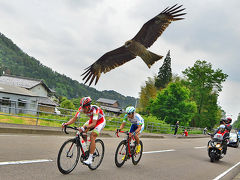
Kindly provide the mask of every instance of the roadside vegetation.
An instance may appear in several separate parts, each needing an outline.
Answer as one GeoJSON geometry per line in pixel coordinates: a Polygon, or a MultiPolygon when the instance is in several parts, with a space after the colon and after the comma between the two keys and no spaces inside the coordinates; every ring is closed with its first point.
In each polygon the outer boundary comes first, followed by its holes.
{"type": "MultiPolygon", "coordinates": [[[[25,114],[11,115],[7,114],[5,115],[0,115],[0,123],[24,124],[27,125],[36,125],[54,127],[61,127],[62,122],[66,122],[70,118],[57,115],[42,115],[36,116],[25,114]],[[52,120],[47,120],[47,119],[51,119],[52,120]],[[22,116],[24,117],[19,117],[22,116]]],[[[144,132],[153,133],[173,134],[174,130],[174,127],[168,124],[163,121],[159,121],[155,116],[142,116],[145,120],[145,128],[144,132]]],[[[105,130],[110,131],[114,131],[115,129],[119,127],[122,122],[122,118],[116,117],[112,117],[106,116],[107,123],[104,129],[105,130]]],[[[201,134],[202,130],[194,128],[195,129],[191,129],[187,127],[186,126],[187,130],[188,128],[189,134],[201,134]]],[[[82,116],[82,118],[77,121],[73,126],[76,125],[76,126],[83,125],[87,119],[87,117],[82,116]]],[[[125,131],[129,130],[130,126],[130,122],[129,124],[128,122],[123,130],[125,131]]],[[[178,133],[180,135],[185,128],[185,127],[180,127],[178,133]]]]}

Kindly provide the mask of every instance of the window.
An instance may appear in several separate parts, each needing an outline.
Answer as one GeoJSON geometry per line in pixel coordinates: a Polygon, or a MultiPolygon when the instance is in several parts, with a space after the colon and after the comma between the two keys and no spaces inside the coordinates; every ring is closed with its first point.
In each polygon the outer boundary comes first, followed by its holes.
{"type": "Polygon", "coordinates": [[[18,99],[18,106],[20,107],[24,107],[27,101],[22,99],[18,99]]]}
{"type": "Polygon", "coordinates": [[[0,104],[3,105],[11,105],[10,98],[8,97],[2,97],[2,99],[0,99],[0,104]]]}

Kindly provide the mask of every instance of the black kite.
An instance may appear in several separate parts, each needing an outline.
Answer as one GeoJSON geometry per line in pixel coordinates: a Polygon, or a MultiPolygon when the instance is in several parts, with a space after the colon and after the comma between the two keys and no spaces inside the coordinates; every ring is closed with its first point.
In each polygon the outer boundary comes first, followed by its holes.
{"type": "Polygon", "coordinates": [[[97,61],[84,70],[87,70],[81,76],[85,75],[83,80],[85,80],[85,84],[91,79],[89,86],[90,86],[96,77],[95,84],[96,85],[99,79],[102,72],[105,73],[133,59],[137,56],[141,57],[146,64],[150,68],[152,64],[153,64],[157,61],[163,57],[153,53],[146,49],[152,45],[168,26],[171,22],[184,19],[185,18],[178,17],[187,14],[185,13],[178,14],[186,8],[181,9],[182,5],[177,7],[177,4],[169,8],[169,6],[159,14],[144,24],[140,30],[133,39],[128,41],[122,46],[112,51],[106,53],[101,57],[97,61]]]}

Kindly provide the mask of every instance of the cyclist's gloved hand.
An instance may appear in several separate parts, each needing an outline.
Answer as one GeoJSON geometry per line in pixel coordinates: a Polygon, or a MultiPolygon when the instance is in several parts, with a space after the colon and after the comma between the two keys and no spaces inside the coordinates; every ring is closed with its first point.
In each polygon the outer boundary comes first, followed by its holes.
{"type": "Polygon", "coordinates": [[[62,123],[62,129],[68,124],[66,123],[62,123]]]}
{"type": "Polygon", "coordinates": [[[84,132],[85,130],[85,128],[83,126],[79,128],[80,133],[81,132],[84,132]]]}
{"type": "Polygon", "coordinates": [[[120,129],[116,129],[116,133],[120,132],[120,129]]]}

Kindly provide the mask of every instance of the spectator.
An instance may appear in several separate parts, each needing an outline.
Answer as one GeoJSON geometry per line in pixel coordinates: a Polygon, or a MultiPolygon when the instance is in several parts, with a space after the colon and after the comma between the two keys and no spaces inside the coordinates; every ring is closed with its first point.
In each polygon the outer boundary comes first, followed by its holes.
{"type": "Polygon", "coordinates": [[[206,135],[207,129],[207,128],[206,126],[203,130],[203,134],[206,135]]]}
{"type": "Polygon", "coordinates": [[[184,136],[187,137],[188,136],[188,132],[185,128],[184,132],[184,136]]]}
{"type": "Polygon", "coordinates": [[[174,135],[176,136],[179,126],[179,121],[177,121],[175,125],[175,130],[174,135]]]}

